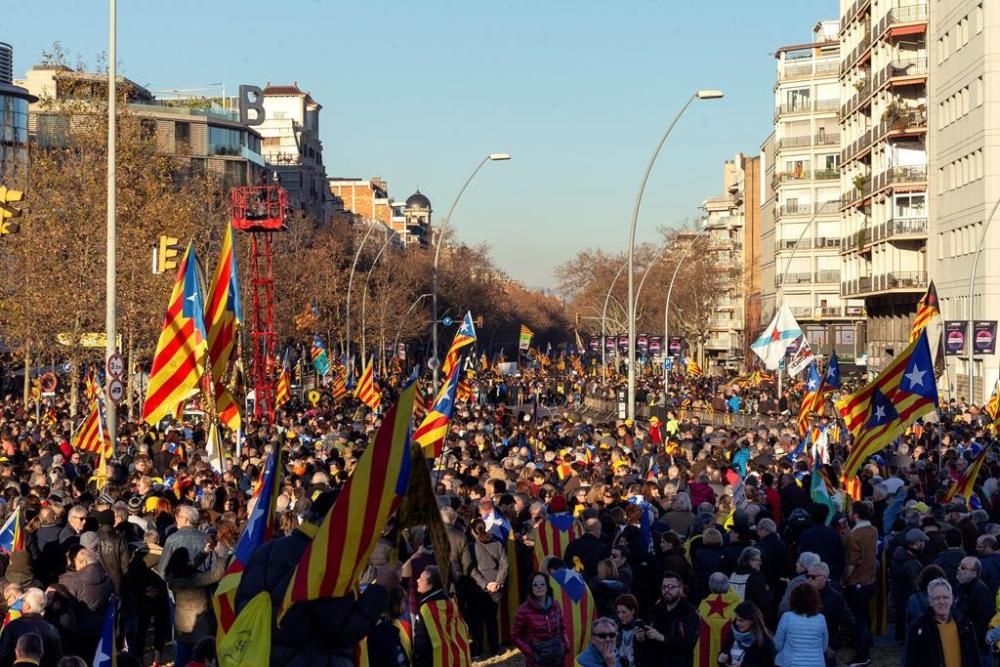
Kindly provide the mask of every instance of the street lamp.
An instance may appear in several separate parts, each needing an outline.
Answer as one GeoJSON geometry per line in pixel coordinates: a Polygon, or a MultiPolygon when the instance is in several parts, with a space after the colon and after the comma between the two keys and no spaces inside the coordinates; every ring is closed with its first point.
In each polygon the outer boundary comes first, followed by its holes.
{"type": "Polygon", "coordinates": [[[393,355],[397,354],[399,337],[404,322],[408,321],[409,315],[418,304],[425,298],[426,298],[432,295],[429,293],[424,293],[415,298],[401,320],[396,332],[393,345],[393,355]]]}
{"type": "Polygon", "coordinates": [[[601,343],[602,373],[605,384],[607,383],[606,350],[606,313],[613,289],[617,281],[621,274],[628,265],[628,262],[622,264],[611,283],[608,289],[602,312],[601,321],[601,343]]]}
{"type": "Polygon", "coordinates": [[[720,99],[724,94],[718,90],[698,90],[688,99],[668,126],[652,154],[648,163],[637,194],[633,210],[629,234],[628,261],[628,323],[629,327],[628,366],[628,393],[627,414],[630,419],[635,419],[635,384],[636,380],[635,365],[635,354],[636,350],[635,331],[634,270],[634,253],[636,226],[642,198],[651,170],[660,151],[674,127],[686,110],[695,99],[704,100],[720,99]]]}
{"type": "MultiPolygon", "coordinates": [[[[388,234],[392,232],[376,221],[371,220],[368,229],[356,251],[349,276],[347,293],[345,326],[346,344],[346,355],[350,364],[351,353],[350,351],[351,345],[350,310],[353,278],[360,255],[367,240],[376,227],[383,227],[388,234]]],[[[366,362],[366,359],[362,359],[362,368],[366,362]]]]}
{"type": "Polygon", "coordinates": [[[437,357],[438,353],[438,290],[437,283],[440,252],[444,237],[445,230],[461,197],[473,179],[485,163],[489,161],[508,161],[512,157],[507,153],[491,153],[482,158],[465,182],[452,203],[437,235],[432,270],[432,364],[433,391],[436,396],[438,388],[438,373],[440,364],[437,357]]]}
{"type": "MultiPolygon", "coordinates": [[[[116,318],[117,309],[116,294],[116,266],[117,244],[116,221],[116,119],[117,107],[116,84],[116,36],[117,0],[109,0],[108,110],[107,164],[106,261],[106,359],[117,353],[117,341],[116,318]]],[[[117,453],[117,403],[113,400],[107,400],[105,404],[109,439],[112,447],[112,457],[117,453]]],[[[107,382],[113,382],[108,377],[107,382]]]]}
{"type": "Polygon", "coordinates": [[[395,234],[390,232],[386,236],[385,241],[376,255],[367,273],[364,286],[362,300],[362,319],[361,342],[362,359],[367,359],[366,348],[366,305],[368,289],[371,276],[382,254],[390,242],[395,238],[395,234]]]}
{"type": "MultiPolygon", "coordinates": [[[[699,238],[706,233],[707,229],[703,228],[694,237],[679,259],[671,278],[668,288],[664,311],[664,339],[663,343],[666,356],[670,356],[669,341],[669,309],[673,285],[681,266],[689,253],[696,243],[699,238]]],[[[669,385],[669,370],[664,362],[664,400],[666,401],[669,385]]]]}
{"type": "MultiPolygon", "coordinates": [[[[974,384],[974,353],[975,349],[974,332],[974,290],[979,258],[985,242],[987,233],[1000,204],[1000,198],[998,198],[983,228],[976,251],[970,273],[969,288],[969,327],[967,336],[969,341],[968,366],[969,396],[969,405],[975,405],[974,384]]],[[[984,397],[986,396],[985,377],[985,368],[984,371],[984,397]]]]}

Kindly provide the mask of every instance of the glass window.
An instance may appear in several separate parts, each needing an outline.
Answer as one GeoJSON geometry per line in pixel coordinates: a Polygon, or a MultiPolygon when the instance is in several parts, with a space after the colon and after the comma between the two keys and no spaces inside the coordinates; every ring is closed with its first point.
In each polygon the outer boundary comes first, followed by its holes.
{"type": "Polygon", "coordinates": [[[208,155],[220,155],[239,156],[241,153],[241,132],[237,130],[219,127],[209,126],[208,131],[208,155]]]}

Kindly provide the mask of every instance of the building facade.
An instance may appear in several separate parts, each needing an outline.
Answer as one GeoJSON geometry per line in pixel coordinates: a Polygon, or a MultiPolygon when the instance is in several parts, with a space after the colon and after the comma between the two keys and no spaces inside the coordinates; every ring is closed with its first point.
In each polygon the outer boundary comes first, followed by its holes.
{"type": "Polygon", "coordinates": [[[15,190],[24,190],[26,185],[29,156],[28,151],[28,138],[29,104],[38,100],[23,87],[13,85],[12,75],[13,69],[13,49],[8,43],[0,42],[0,184],[15,190]]]}
{"type": "Polygon", "coordinates": [[[395,233],[404,247],[428,247],[431,242],[431,219],[432,211],[429,199],[418,190],[403,203],[389,198],[387,181],[377,177],[367,180],[363,179],[334,177],[329,179],[329,189],[333,198],[333,218],[354,222],[359,219],[378,221],[395,233]]]}
{"type": "Polygon", "coordinates": [[[781,47],[776,51],[777,75],[775,87],[774,146],[772,156],[773,172],[770,176],[774,194],[774,232],[773,241],[775,293],[794,315],[814,350],[827,354],[835,350],[841,356],[854,356],[857,324],[864,316],[864,301],[841,297],[840,141],[838,113],[840,105],[838,21],[821,21],[815,26],[809,43],[781,47]]]}
{"type": "Polygon", "coordinates": [[[840,0],[840,171],[842,235],[841,295],[846,299],[863,300],[867,319],[867,363],[870,374],[882,370],[907,344],[917,302],[928,286],[928,155],[927,144],[928,40],[928,0],[915,0],[902,7],[875,0],[840,0]]]}
{"type": "Polygon", "coordinates": [[[301,90],[296,82],[290,85],[266,85],[263,89],[264,122],[256,127],[263,139],[263,155],[281,185],[288,191],[290,206],[305,213],[318,223],[325,224],[329,218],[331,205],[319,134],[319,117],[322,106],[314,100],[309,93],[301,90]]]}
{"type": "MultiPolygon", "coordinates": [[[[984,228],[1000,195],[1000,14],[1000,6],[988,0],[936,0],[929,5],[928,30],[929,75],[926,108],[930,111],[928,141],[931,225],[927,253],[945,320],[1000,320],[1000,221],[994,219],[983,238],[984,228]],[[970,278],[975,255],[982,240],[982,252],[978,259],[971,314],[969,295],[970,278]]],[[[975,355],[973,373],[976,403],[986,402],[1000,372],[997,355],[975,355]]],[[[963,354],[948,358],[948,389],[952,396],[969,398],[968,346],[963,354]]]]}

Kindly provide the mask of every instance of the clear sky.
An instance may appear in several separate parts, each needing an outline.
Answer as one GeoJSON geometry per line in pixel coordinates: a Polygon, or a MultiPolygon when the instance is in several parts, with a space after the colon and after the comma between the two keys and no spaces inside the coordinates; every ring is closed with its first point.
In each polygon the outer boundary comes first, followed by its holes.
{"type": "MultiPolygon", "coordinates": [[[[585,247],[624,249],[634,198],[646,161],[669,120],[696,88],[720,88],[727,94],[724,100],[695,103],[678,125],[659,158],[644,199],[637,240],[653,240],[658,225],[678,225],[697,216],[702,198],[721,191],[722,162],[738,151],[756,155],[772,124],[776,47],[809,41],[811,28],[821,19],[837,17],[835,0],[493,0],[350,1],[318,0],[118,0],[118,59],[124,75],[153,89],[194,88],[225,81],[228,93],[241,83],[297,83],[322,104],[321,133],[328,176],[387,178],[391,197],[403,200],[418,187],[430,198],[438,221],[479,159],[488,152],[511,152],[513,161],[486,165],[465,194],[452,220],[464,241],[488,243],[503,270],[532,287],[553,285],[553,268],[585,247]]],[[[15,46],[15,78],[20,77],[55,40],[90,63],[107,47],[107,2],[102,0],[6,0],[0,39],[15,46]]]]}

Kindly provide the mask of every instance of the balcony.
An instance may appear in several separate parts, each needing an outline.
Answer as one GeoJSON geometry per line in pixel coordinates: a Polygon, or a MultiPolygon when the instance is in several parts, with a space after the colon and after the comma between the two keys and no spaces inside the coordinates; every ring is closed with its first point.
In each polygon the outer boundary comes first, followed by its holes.
{"type": "Polygon", "coordinates": [[[833,168],[829,168],[825,169],[818,169],[813,172],[813,180],[834,180],[839,179],[840,174],[839,169],[833,168]]]}
{"type": "Polygon", "coordinates": [[[912,272],[896,272],[863,277],[846,281],[841,283],[841,290],[842,296],[850,296],[891,291],[924,291],[927,286],[927,273],[920,271],[912,272]]]}
{"type": "Polygon", "coordinates": [[[927,165],[909,165],[892,167],[884,171],[875,178],[874,190],[877,191],[885,188],[919,184],[925,186],[927,179],[927,165]]]}
{"type": "Polygon", "coordinates": [[[891,220],[878,226],[873,229],[873,241],[887,240],[892,238],[907,237],[926,237],[928,225],[928,218],[901,218],[891,220]]]}
{"type": "Polygon", "coordinates": [[[917,56],[891,62],[880,70],[873,79],[873,88],[877,90],[891,82],[902,82],[908,79],[925,78],[928,72],[928,62],[926,57],[917,56]]]}
{"type": "Polygon", "coordinates": [[[872,82],[867,71],[864,78],[854,83],[854,87],[855,91],[846,103],[840,106],[839,114],[842,121],[861,104],[869,99],[872,89],[872,82]]]}
{"type": "Polygon", "coordinates": [[[780,217],[803,216],[808,216],[812,214],[812,206],[809,204],[786,204],[778,207],[778,214],[780,217]]]}
{"type": "Polygon", "coordinates": [[[841,18],[841,31],[843,32],[849,24],[853,22],[858,13],[870,4],[870,0],[855,0],[848,9],[846,13],[841,18]]]}
{"type": "Polygon", "coordinates": [[[780,64],[778,75],[779,82],[793,79],[812,78],[827,75],[837,75],[839,71],[839,59],[830,57],[818,58],[807,57],[791,58],[787,56],[780,64]]]}
{"type": "Polygon", "coordinates": [[[876,26],[873,33],[881,37],[887,31],[899,25],[905,24],[922,23],[926,23],[928,20],[927,3],[898,7],[890,10],[887,15],[882,18],[876,26]]]}
{"type": "Polygon", "coordinates": [[[867,23],[862,28],[863,32],[861,40],[858,44],[842,61],[840,65],[840,75],[842,76],[854,66],[869,49],[872,41],[870,27],[867,23]]]}
{"type": "Polygon", "coordinates": [[[840,201],[828,201],[826,202],[821,202],[816,208],[816,215],[833,215],[839,213],[840,201]]]}
{"type": "Polygon", "coordinates": [[[864,306],[845,306],[845,312],[846,316],[865,317],[866,313],[864,306]]]}
{"type": "Polygon", "coordinates": [[[875,129],[869,128],[859,137],[842,150],[840,163],[843,165],[849,161],[859,157],[871,147],[872,142],[875,137],[875,129]]]}
{"type": "Polygon", "coordinates": [[[927,132],[927,113],[925,107],[914,109],[893,109],[887,110],[877,128],[876,139],[892,134],[912,133],[921,131],[927,132]]]}
{"type": "Polygon", "coordinates": [[[840,283],[840,271],[834,270],[825,270],[816,272],[816,283],[840,283]]]}
{"type": "Polygon", "coordinates": [[[781,115],[790,114],[796,114],[812,112],[822,112],[837,111],[839,104],[839,99],[825,99],[821,100],[805,99],[799,99],[793,102],[788,102],[780,104],[775,107],[775,115],[774,119],[777,120],[781,115]]]}
{"type": "MultiPolygon", "coordinates": [[[[797,241],[790,239],[781,239],[777,241],[776,251],[795,249],[797,241]]],[[[813,242],[811,238],[802,238],[798,243],[798,249],[811,249],[813,242]]]]}
{"type": "Polygon", "coordinates": [[[807,284],[812,283],[812,273],[808,272],[803,273],[788,273],[783,275],[778,275],[777,278],[776,284],[788,285],[795,284],[807,284]]]}
{"type": "Polygon", "coordinates": [[[819,249],[828,248],[840,248],[841,244],[841,239],[832,237],[820,237],[815,240],[814,247],[819,249]]]}
{"type": "Polygon", "coordinates": [[[793,306],[789,308],[793,316],[800,318],[811,318],[813,314],[813,308],[806,306],[793,306]]]}
{"type": "Polygon", "coordinates": [[[819,307],[820,316],[825,318],[832,317],[839,317],[844,316],[840,307],[819,307]]]}

